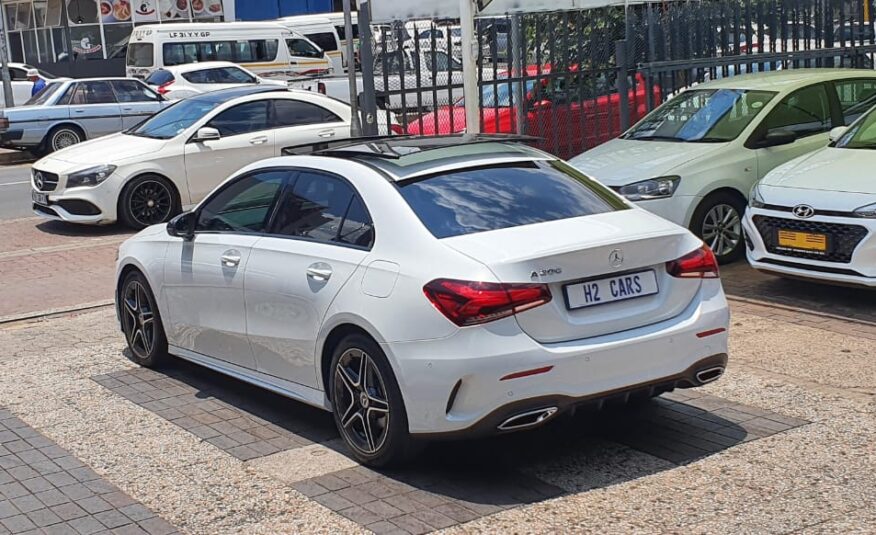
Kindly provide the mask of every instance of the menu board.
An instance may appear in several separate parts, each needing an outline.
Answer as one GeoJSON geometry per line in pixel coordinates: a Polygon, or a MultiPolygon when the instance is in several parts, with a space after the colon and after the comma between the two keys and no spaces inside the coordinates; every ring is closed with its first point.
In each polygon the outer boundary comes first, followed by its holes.
{"type": "Polygon", "coordinates": [[[133,15],[134,21],[138,23],[143,22],[157,22],[159,18],[157,6],[157,0],[131,0],[134,4],[134,8],[133,15]]]}
{"type": "Polygon", "coordinates": [[[101,19],[103,23],[131,22],[133,10],[131,0],[99,0],[99,7],[101,19]]]}

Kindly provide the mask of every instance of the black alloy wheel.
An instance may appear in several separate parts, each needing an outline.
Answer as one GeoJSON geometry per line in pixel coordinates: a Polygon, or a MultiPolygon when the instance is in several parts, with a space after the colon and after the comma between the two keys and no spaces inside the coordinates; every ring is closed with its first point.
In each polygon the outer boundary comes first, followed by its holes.
{"type": "Polygon", "coordinates": [[[157,365],[165,358],[167,350],[167,343],[154,297],[151,292],[143,276],[138,272],[133,272],[126,277],[120,296],[119,311],[123,331],[134,361],[141,365],[149,367],[157,365]]]}

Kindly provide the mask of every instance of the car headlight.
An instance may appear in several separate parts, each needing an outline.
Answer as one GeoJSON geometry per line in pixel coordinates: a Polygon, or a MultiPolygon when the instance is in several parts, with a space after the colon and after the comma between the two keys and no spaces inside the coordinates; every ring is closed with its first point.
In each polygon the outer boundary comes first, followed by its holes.
{"type": "Polygon", "coordinates": [[[876,203],[872,203],[858,208],[853,212],[855,216],[863,218],[876,218],[876,203]]]}
{"type": "Polygon", "coordinates": [[[631,201],[637,201],[667,198],[671,197],[677,188],[680,181],[680,176],[665,176],[637,182],[619,187],[616,191],[631,201]]]}
{"type": "Polygon", "coordinates": [[[117,168],[115,165],[101,165],[70,174],[67,178],[67,187],[78,187],[83,186],[90,187],[98,185],[107,179],[117,168]]]}
{"type": "Polygon", "coordinates": [[[765,202],[761,193],[759,189],[759,185],[756,183],[750,191],[749,198],[749,206],[756,208],[762,208],[765,206],[765,202]]]}

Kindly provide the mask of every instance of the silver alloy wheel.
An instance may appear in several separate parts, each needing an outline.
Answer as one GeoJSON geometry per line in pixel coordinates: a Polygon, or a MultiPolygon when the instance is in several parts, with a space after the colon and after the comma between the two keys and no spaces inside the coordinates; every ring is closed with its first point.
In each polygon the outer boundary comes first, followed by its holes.
{"type": "Polygon", "coordinates": [[[65,128],[57,131],[52,136],[51,142],[53,151],[57,151],[79,143],[82,141],[78,133],[74,130],[65,128]]]}
{"type": "Polygon", "coordinates": [[[742,238],[741,218],[736,208],[729,204],[721,203],[714,206],[710,209],[703,220],[702,235],[704,241],[716,255],[722,257],[730,254],[739,244],[742,238]]]}
{"type": "Polygon", "coordinates": [[[154,313],[146,291],[142,284],[136,280],[132,280],[126,286],[124,292],[122,317],[124,333],[129,346],[138,358],[145,359],[149,357],[155,344],[155,336],[154,313]]]}
{"type": "Polygon", "coordinates": [[[348,443],[363,453],[370,455],[380,450],[386,440],[389,429],[390,410],[384,381],[378,368],[372,358],[361,349],[351,348],[342,354],[335,369],[334,384],[334,403],[338,412],[342,430],[348,443]]]}
{"type": "Polygon", "coordinates": [[[157,180],[146,180],[136,185],[131,193],[128,207],[130,215],[136,222],[145,227],[153,224],[162,223],[170,217],[173,204],[173,197],[168,187],[163,183],[157,180]]]}

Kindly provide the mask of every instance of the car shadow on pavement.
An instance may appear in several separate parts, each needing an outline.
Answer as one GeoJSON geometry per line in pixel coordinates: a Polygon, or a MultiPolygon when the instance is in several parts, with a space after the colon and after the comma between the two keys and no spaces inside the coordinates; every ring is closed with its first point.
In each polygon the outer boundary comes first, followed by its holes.
{"type": "Polygon", "coordinates": [[[95,238],[113,236],[132,235],[135,231],[120,224],[102,225],[86,225],[69,223],[61,221],[48,220],[37,224],[36,228],[45,233],[58,236],[95,238]]]}

